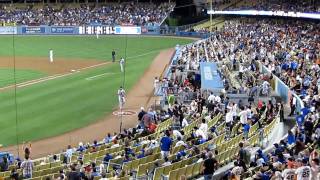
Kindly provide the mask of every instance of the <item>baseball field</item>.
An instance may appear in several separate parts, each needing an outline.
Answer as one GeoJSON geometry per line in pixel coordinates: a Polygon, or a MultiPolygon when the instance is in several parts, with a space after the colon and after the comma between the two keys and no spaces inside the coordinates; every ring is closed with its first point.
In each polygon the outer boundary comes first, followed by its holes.
{"type": "MultiPolygon", "coordinates": [[[[28,141],[33,141],[59,135],[91,124],[100,120],[117,108],[117,89],[123,84],[123,77],[118,62],[112,63],[111,58],[111,51],[115,49],[118,60],[125,55],[125,48],[127,42],[127,51],[125,85],[126,92],[130,90],[144,74],[157,55],[163,50],[175,47],[176,44],[184,44],[189,43],[193,40],[179,38],[159,37],[127,36],[103,36],[98,39],[92,36],[0,36],[0,144],[7,146],[28,141]],[[50,63],[48,58],[49,48],[54,50],[54,62],[50,63]]],[[[153,86],[151,82],[146,86],[153,86]]]]}

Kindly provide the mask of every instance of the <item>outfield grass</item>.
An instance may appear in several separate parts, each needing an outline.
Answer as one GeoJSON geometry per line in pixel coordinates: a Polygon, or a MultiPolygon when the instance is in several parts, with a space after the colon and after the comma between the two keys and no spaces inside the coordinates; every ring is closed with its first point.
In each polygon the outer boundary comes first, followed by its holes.
{"type": "Polygon", "coordinates": [[[40,78],[46,76],[46,74],[42,72],[38,71],[32,70],[16,69],[15,72],[13,69],[1,68],[0,69],[0,87],[3,87],[14,84],[15,82],[18,83],[24,82],[30,80],[40,78]],[[15,73],[16,77],[14,79],[14,75],[15,73]]]}
{"type": "Polygon", "coordinates": [[[57,57],[69,58],[92,59],[104,61],[107,60],[111,60],[111,53],[114,48],[118,59],[125,54],[125,46],[127,40],[127,57],[134,56],[149,52],[173,47],[178,43],[183,44],[191,42],[191,40],[173,38],[163,37],[144,37],[142,38],[138,36],[121,36],[102,36],[97,40],[94,35],[90,37],[86,36],[18,36],[13,38],[12,36],[0,36],[0,56],[12,56],[13,54],[12,42],[14,41],[15,52],[16,56],[39,57],[48,57],[48,53],[50,48],[54,50],[54,56],[57,57]]]}
{"type": "MultiPolygon", "coordinates": [[[[0,144],[6,146],[11,145],[16,143],[16,126],[19,134],[19,142],[39,139],[54,136],[78,128],[83,127],[100,119],[111,111],[117,104],[117,98],[114,94],[122,83],[122,77],[119,73],[119,67],[117,63],[77,73],[76,74],[17,89],[17,112],[13,91],[0,92],[0,144]],[[100,77],[90,81],[86,80],[86,78],[101,74],[107,72],[116,73],[100,77]],[[15,118],[16,112],[18,116],[17,123],[15,118]]],[[[67,58],[71,58],[92,59],[104,61],[111,59],[111,52],[113,48],[117,50],[119,57],[124,55],[125,37],[117,36],[102,37],[98,40],[92,37],[52,36],[47,37],[43,36],[21,36],[15,38],[16,49],[15,50],[16,56],[26,56],[30,57],[47,56],[48,48],[53,48],[56,56],[67,58]]],[[[183,44],[190,43],[192,40],[162,37],[128,37],[127,56],[132,57],[127,60],[125,87],[129,90],[143,74],[157,54],[163,49],[171,48],[178,44],[183,44]]],[[[12,46],[6,45],[11,39],[7,36],[0,36],[0,56],[12,56],[12,46]]]]}

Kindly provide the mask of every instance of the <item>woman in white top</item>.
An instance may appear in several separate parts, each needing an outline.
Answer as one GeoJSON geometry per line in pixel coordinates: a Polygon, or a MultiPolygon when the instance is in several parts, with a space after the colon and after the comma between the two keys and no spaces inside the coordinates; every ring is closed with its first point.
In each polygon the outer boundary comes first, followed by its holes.
{"type": "Polygon", "coordinates": [[[205,135],[207,138],[208,129],[208,125],[206,124],[206,120],[204,119],[202,119],[202,122],[199,128],[199,130],[201,130],[205,135]]]}

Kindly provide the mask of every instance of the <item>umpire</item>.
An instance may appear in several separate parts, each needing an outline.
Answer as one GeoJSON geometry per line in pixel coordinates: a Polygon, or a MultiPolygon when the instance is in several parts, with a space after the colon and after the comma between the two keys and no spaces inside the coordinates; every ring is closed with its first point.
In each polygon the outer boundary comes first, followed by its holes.
{"type": "Polygon", "coordinates": [[[114,49],[112,52],[112,62],[115,62],[115,59],[116,53],[114,49]]]}

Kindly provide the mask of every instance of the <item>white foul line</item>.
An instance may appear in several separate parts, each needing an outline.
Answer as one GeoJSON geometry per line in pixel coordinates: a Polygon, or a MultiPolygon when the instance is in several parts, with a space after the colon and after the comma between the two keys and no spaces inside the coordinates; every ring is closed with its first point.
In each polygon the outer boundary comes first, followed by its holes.
{"type": "Polygon", "coordinates": [[[86,78],[86,80],[92,80],[99,77],[106,75],[112,75],[117,73],[103,73],[101,74],[100,74],[86,78]]]}
{"type": "MultiPolygon", "coordinates": [[[[92,68],[102,66],[106,64],[108,64],[111,62],[105,62],[103,63],[102,63],[86,67],[80,68],[76,70],[73,72],[62,74],[58,74],[50,76],[40,78],[24,82],[16,84],[17,85],[11,85],[4,87],[0,88],[0,91],[8,89],[13,88],[16,86],[18,88],[25,87],[31,85],[36,84],[50,80],[56,79],[62,77],[63,77],[76,73],[80,72],[80,70],[83,70],[92,68]]],[[[144,53],[139,55],[128,57],[127,59],[135,58],[140,57],[160,51],[161,50],[155,50],[153,51],[149,51],[148,53],[144,53]]],[[[105,74],[100,74],[96,76],[101,76],[109,73],[103,73],[105,74]]],[[[88,80],[93,77],[96,78],[94,76],[86,78],[86,80],[88,80]]],[[[111,74],[110,72],[109,74],[111,74]]]]}
{"type": "Polygon", "coordinates": [[[151,54],[157,52],[161,51],[159,50],[152,50],[154,51],[149,51],[149,52],[138,55],[133,56],[129,57],[126,58],[129,59],[140,57],[151,54]]]}
{"type": "Polygon", "coordinates": [[[111,63],[109,62],[104,62],[106,63],[102,63],[78,69],[73,72],[71,72],[63,74],[58,74],[50,76],[44,77],[41,78],[28,81],[16,84],[17,85],[11,85],[4,87],[0,88],[0,91],[16,87],[19,88],[31,85],[36,84],[50,80],[56,79],[62,77],[63,77],[80,72],[80,70],[83,70],[92,68],[100,66],[111,63]]]}

